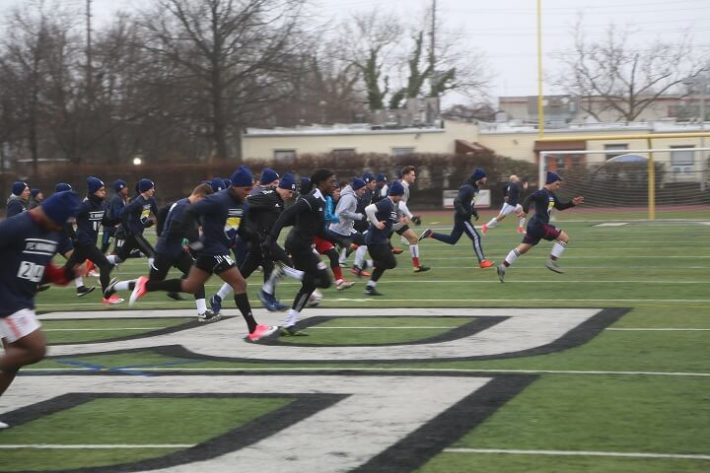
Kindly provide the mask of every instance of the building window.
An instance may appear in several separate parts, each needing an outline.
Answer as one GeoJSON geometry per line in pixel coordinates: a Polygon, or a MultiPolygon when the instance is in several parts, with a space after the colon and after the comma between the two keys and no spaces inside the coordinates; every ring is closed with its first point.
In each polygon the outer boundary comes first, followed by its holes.
{"type": "Polygon", "coordinates": [[[394,147],[396,148],[392,148],[392,155],[395,156],[404,156],[414,154],[416,148],[412,147],[394,147]]]}
{"type": "Polygon", "coordinates": [[[605,153],[605,161],[621,155],[626,154],[622,151],[628,150],[628,144],[604,144],[604,151],[613,151],[617,150],[620,151],[615,153],[613,152],[609,152],[605,153]]]}
{"type": "Polygon", "coordinates": [[[285,164],[293,162],[296,158],[297,154],[295,149],[278,149],[274,151],[274,160],[279,163],[283,163],[285,164]]]}
{"type": "Polygon", "coordinates": [[[354,148],[338,148],[332,150],[332,153],[335,158],[348,158],[353,157],[356,153],[356,149],[354,148]]]}
{"type": "Polygon", "coordinates": [[[693,166],[694,162],[694,151],[687,149],[688,148],[693,148],[693,145],[681,145],[677,146],[669,146],[674,151],[671,151],[671,166],[693,166]],[[680,150],[685,148],[687,150],[680,150]]]}

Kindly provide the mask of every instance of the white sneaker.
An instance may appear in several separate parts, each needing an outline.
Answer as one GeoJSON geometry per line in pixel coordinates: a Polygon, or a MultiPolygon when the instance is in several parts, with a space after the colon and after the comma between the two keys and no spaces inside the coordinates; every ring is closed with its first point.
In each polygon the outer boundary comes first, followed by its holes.
{"type": "Polygon", "coordinates": [[[0,429],[6,429],[10,427],[9,425],[1,421],[0,422],[0,429]]]}
{"type": "Polygon", "coordinates": [[[557,263],[555,260],[549,259],[548,260],[545,265],[548,269],[554,272],[562,274],[564,271],[557,263]]]}
{"type": "Polygon", "coordinates": [[[343,290],[351,287],[355,284],[353,283],[355,282],[343,279],[339,279],[341,280],[336,281],[336,289],[339,290],[343,290]]]}

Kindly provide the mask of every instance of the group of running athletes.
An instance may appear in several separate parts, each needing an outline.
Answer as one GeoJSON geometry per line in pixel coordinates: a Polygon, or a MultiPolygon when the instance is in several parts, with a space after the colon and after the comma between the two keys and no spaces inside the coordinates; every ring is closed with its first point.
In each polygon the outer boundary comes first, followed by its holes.
{"type": "MultiPolygon", "coordinates": [[[[131,291],[130,305],[151,291],[164,291],[178,299],[181,292],[194,294],[199,322],[218,320],[223,302],[230,292],[249,329],[245,339],[254,343],[277,332],[281,336],[306,335],[297,329],[298,319],[317,288],[329,288],[334,278],[337,290],[353,286],[343,276],[341,266],[350,249],[356,252],[351,272],[359,277],[369,277],[364,293],[369,296],[381,295],[376,286],[385,271],[397,265],[390,239],[394,232],[407,239],[414,273],[429,271],[420,261],[418,242],[426,237],[454,245],[465,231],[471,240],[481,269],[495,266],[483,256],[481,239],[470,218],[479,218],[474,205],[476,195],[487,180],[485,170],[477,168],[460,188],[454,203],[454,228],[449,236],[427,229],[418,236],[408,225],[421,221],[406,206],[417,173],[414,166],[403,167],[399,180],[388,183],[385,176],[367,173],[339,186],[333,171],[321,168],[299,183],[291,173],[281,176],[270,168],[264,169],[256,185],[251,171],[242,165],[227,179],[215,178],[197,185],[188,196],[159,211],[154,198],[155,184],[151,179],[140,179],[131,200],[125,180],[113,182],[114,197],[106,203],[106,185],[94,175],[87,178],[86,196],[82,201],[67,183],[57,183],[54,194],[31,208],[22,201],[29,188],[25,182],[16,182],[7,208],[12,211],[0,225],[0,257],[5,262],[0,273],[0,333],[5,351],[0,358],[0,395],[6,390],[21,367],[41,360],[46,352],[46,342],[34,312],[34,295],[49,283],[66,284],[75,280],[79,296],[91,291],[81,281],[80,264],[89,259],[97,268],[105,304],[121,303],[117,291],[131,291]],[[246,292],[246,277],[262,266],[265,280],[258,297],[269,311],[288,310],[284,323],[279,327],[256,323],[246,292]],[[111,270],[137,251],[148,257],[149,275],[125,282],[110,278],[111,270]],[[300,281],[301,286],[289,308],[275,298],[276,283],[285,275],[300,281]],[[215,273],[225,282],[207,305],[204,284],[215,273]],[[158,240],[154,249],[142,233],[157,221],[158,240]],[[283,227],[292,226],[283,249],[277,242],[283,227]],[[68,259],[63,267],[53,266],[52,259],[57,252],[68,259]],[[183,272],[183,278],[165,279],[172,266],[183,272]],[[116,251],[106,256],[111,235],[116,239],[116,251]],[[370,274],[365,271],[366,252],[370,255],[373,268],[370,274]],[[108,230],[98,248],[99,229],[103,226],[108,230]],[[329,256],[330,268],[320,260],[319,253],[329,256]]],[[[527,184],[512,175],[506,189],[506,200],[499,215],[481,227],[484,234],[513,212],[519,218],[518,231],[524,233],[523,241],[496,268],[501,283],[513,262],[542,239],[555,241],[546,267],[555,272],[563,272],[557,263],[570,237],[549,223],[551,208],[562,210],[583,203],[582,195],[563,203],[554,195],[561,183],[560,175],[548,171],[545,184],[522,203],[518,201],[527,184]],[[525,215],[533,204],[536,211],[524,230],[525,215]]]]}

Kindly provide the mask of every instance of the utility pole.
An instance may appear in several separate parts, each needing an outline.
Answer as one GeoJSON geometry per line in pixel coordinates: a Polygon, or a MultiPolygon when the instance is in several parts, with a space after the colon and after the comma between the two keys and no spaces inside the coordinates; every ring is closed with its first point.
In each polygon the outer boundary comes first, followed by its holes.
{"type": "Polygon", "coordinates": [[[92,59],[92,28],[91,24],[92,12],[92,0],[86,0],[86,76],[87,100],[90,109],[93,105],[93,82],[92,59]]]}
{"type": "MultiPolygon", "coordinates": [[[[436,54],[435,50],[436,44],[436,18],[437,2],[436,0],[432,0],[431,29],[431,46],[429,59],[431,71],[430,80],[436,80],[438,76],[436,69],[436,54]]],[[[440,93],[434,89],[434,84],[432,84],[432,90],[435,94],[436,102],[436,119],[440,116],[440,93]]]]}

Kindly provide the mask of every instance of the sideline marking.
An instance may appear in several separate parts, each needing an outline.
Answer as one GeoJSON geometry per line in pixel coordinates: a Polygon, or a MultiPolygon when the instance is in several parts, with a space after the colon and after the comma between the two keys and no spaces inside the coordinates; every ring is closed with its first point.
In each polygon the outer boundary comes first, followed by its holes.
{"type": "Polygon", "coordinates": [[[617,227],[624,226],[630,224],[627,222],[610,222],[606,223],[603,223],[594,225],[594,227],[617,227]]]}
{"type": "Polygon", "coordinates": [[[537,455],[560,456],[586,456],[609,457],[643,458],[664,459],[681,459],[704,460],[710,460],[710,455],[700,454],[679,454],[659,453],[615,452],[593,451],[576,451],[542,450],[488,449],[464,448],[448,448],[443,450],[446,453],[483,453],[521,455],[537,455]]]}

